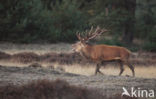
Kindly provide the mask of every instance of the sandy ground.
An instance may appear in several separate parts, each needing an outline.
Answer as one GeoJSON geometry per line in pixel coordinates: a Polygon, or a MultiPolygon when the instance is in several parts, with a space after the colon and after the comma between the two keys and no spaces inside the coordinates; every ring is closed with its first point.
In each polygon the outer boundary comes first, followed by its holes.
{"type": "MultiPolygon", "coordinates": [[[[67,64],[63,65],[61,63],[61,65],[57,63],[38,63],[42,65],[42,67],[46,67],[45,68],[49,66],[53,66],[55,68],[61,68],[65,71],[69,73],[71,73],[81,75],[91,76],[94,75],[95,71],[95,65],[93,64],[82,65],[78,64],[66,65],[67,64]]],[[[143,66],[144,67],[139,66],[135,66],[135,73],[136,77],[145,78],[156,78],[156,66],[152,65],[154,66],[147,66],[149,67],[143,66]]],[[[119,74],[120,70],[118,65],[112,66],[111,64],[109,65],[104,66],[106,67],[101,67],[101,72],[102,72],[106,75],[111,75],[115,76],[119,74]]],[[[0,65],[4,66],[13,67],[11,66],[22,67],[28,67],[26,66],[31,65],[31,63],[29,64],[16,63],[10,62],[0,61],[0,65]]],[[[128,75],[131,76],[132,74],[131,70],[126,66],[124,66],[124,71],[122,75],[124,76],[128,75]]]]}
{"type": "Polygon", "coordinates": [[[156,90],[156,79],[149,79],[134,77],[119,76],[107,75],[96,75],[98,76],[91,75],[93,76],[80,75],[64,72],[63,71],[46,68],[41,68],[23,67],[10,67],[4,66],[6,67],[0,66],[0,86],[2,86],[10,84],[16,84],[14,85],[23,84],[29,82],[33,80],[42,79],[47,79],[51,80],[60,79],[68,81],[70,84],[74,85],[81,86],[89,88],[98,90],[101,93],[105,95],[112,95],[119,94],[123,92],[122,87],[124,87],[128,89],[132,87],[141,88],[143,89],[156,90]]]}

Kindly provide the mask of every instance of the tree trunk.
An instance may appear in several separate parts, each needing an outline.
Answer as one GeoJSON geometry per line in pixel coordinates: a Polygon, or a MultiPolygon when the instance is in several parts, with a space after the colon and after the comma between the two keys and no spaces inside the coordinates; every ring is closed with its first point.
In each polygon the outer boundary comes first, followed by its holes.
{"type": "Polygon", "coordinates": [[[133,41],[133,37],[134,31],[135,25],[134,27],[135,23],[135,12],[136,4],[136,0],[125,0],[125,8],[128,13],[127,20],[125,21],[124,30],[122,38],[122,41],[126,44],[131,44],[133,41]]]}

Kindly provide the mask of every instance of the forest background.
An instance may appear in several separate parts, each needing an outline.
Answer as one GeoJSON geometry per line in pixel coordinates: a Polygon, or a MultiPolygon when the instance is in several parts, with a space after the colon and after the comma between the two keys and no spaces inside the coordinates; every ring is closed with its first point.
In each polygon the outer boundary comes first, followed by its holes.
{"type": "Polygon", "coordinates": [[[84,31],[92,26],[96,27],[97,26],[108,29],[110,31],[102,36],[101,36],[100,40],[94,40],[91,42],[102,43],[112,45],[116,45],[128,47],[134,51],[140,50],[151,51],[153,52],[156,51],[156,0],[1,0],[0,3],[0,42],[26,43],[56,43],[61,42],[72,43],[77,40],[75,33],[78,31],[80,32],[84,31]]]}

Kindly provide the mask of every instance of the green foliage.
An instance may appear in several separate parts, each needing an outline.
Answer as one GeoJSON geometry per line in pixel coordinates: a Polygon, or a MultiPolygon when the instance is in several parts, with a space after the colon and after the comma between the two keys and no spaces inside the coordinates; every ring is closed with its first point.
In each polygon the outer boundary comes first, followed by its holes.
{"type": "Polygon", "coordinates": [[[37,40],[38,37],[36,36],[42,32],[46,33],[45,32],[47,31],[47,27],[46,26],[44,30],[43,27],[45,24],[47,25],[50,23],[45,23],[45,21],[49,20],[50,16],[44,16],[46,11],[43,9],[42,4],[40,0],[27,0],[29,1],[21,0],[17,0],[11,3],[15,5],[10,5],[10,7],[7,11],[9,12],[3,17],[3,22],[5,23],[0,25],[3,25],[1,33],[2,37],[4,32],[5,34],[5,35],[3,39],[9,39],[10,41],[17,42],[26,42],[24,43],[31,42],[37,40]],[[49,19],[45,19],[45,17],[47,18],[49,19]]]}
{"type": "Polygon", "coordinates": [[[143,47],[145,50],[152,52],[156,52],[156,42],[151,42],[149,41],[145,43],[143,47]]]}
{"type": "Polygon", "coordinates": [[[156,4],[155,0],[150,0],[150,2],[147,0],[137,0],[137,3],[138,7],[137,5],[136,16],[136,31],[135,36],[139,38],[146,39],[147,39],[147,38],[149,35],[151,31],[154,27],[156,23],[156,12],[154,11],[155,9],[156,4]]]}
{"type": "MultiPolygon", "coordinates": [[[[85,28],[87,25],[86,26],[87,21],[86,18],[81,11],[79,11],[75,1],[67,0],[63,0],[61,3],[57,2],[57,4],[53,5],[52,8],[54,10],[49,10],[43,7],[41,0],[29,0],[27,1],[23,0],[16,1],[11,3],[16,5],[10,5],[10,7],[7,11],[9,12],[0,20],[1,21],[0,26],[1,24],[1,32],[0,36],[4,39],[1,40],[5,40],[15,42],[29,43],[34,42],[56,42],[60,41],[71,42],[76,40],[76,38],[75,34],[77,30],[81,30],[85,28]]],[[[5,10],[6,8],[2,9],[5,10]]]]}
{"type": "Polygon", "coordinates": [[[149,34],[148,39],[144,45],[143,48],[148,51],[152,51],[155,52],[156,50],[156,28],[152,29],[152,30],[149,34]]]}
{"type": "MultiPolygon", "coordinates": [[[[98,43],[103,43],[113,45],[125,46],[124,44],[127,40],[133,36],[133,35],[126,35],[126,32],[130,34],[134,34],[134,38],[138,38],[143,40],[145,42],[144,45],[138,45],[143,46],[144,50],[155,51],[156,41],[156,31],[155,27],[156,21],[156,0],[136,0],[136,9],[133,5],[135,0],[0,0],[0,41],[14,42],[25,43],[38,43],[47,42],[51,43],[62,42],[72,42],[77,40],[75,33],[78,31],[83,31],[91,27],[91,25],[96,26],[104,27],[111,31],[107,34],[114,39],[108,40],[104,39],[98,43]],[[135,11],[132,9],[130,9],[134,7],[135,11]],[[127,2],[132,3],[132,4],[128,4],[127,2]],[[122,41],[118,40],[122,38],[122,41]]],[[[131,49],[137,49],[136,47],[131,49]]]]}
{"type": "Polygon", "coordinates": [[[112,31],[110,33],[115,36],[118,35],[118,36],[122,34],[121,33],[123,29],[123,28],[120,27],[124,27],[124,22],[126,21],[127,17],[126,18],[121,15],[118,14],[118,11],[120,10],[116,10],[111,12],[106,16],[106,13],[104,12],[102,12],[98,14],[92,19],[91,20],[92,23],[96,25],[100,25],[101,27],[105,27],[110,29],[112,31]]]}
{"type": "Polygon", "coordinates": [[[152,30],[149,34],[149,38],[148,36],[149,41],[154,42],[156,42],[156,27],[153,29],[152,30]]]}
{"type": "Polygon", "coordinates": [[[94,16],[90,21],[91,23],[96,25],[100,25],[101,27],[105,27],[110,30],[110,34],[114,37],[120,36],[120,37],[124,43],[131,43],[133,38],[134,25],[135,20],[134,13],[136,11],[132,9],[135,9],[135,2],[134,4],[130,2],[136,1],[134,0],[129,1],[123,0],[115,0],[117,1],[111,0],[96,0],[95,9],[97,13],[96,12],[94,16]],[[130,3],[129,5],[126,3],[130,3]]]}
{"type": "Polygon", "coordinates": [[[53,8],[52,15],[53,23],[54,27],[57,32],[56,34],[57,34],[56,36],[57,40],[61,41],[70,42],[76,40],[76,36],[75,34],[78,30],[80,31],[85,30],[83,29],[87,27],[87,18],[82,12],[78,10],[79,6],[77,5],[76,1],[72,0],[74,1],[68,0],[63,0],[61,4],[57,3],[53,8]]]}
{"type": "Polygon", "coordinates": [[[111,45],[124,46],[124,44],[120,42],[117,38],[113,38],[111,39],[107,40],[109,39],[104,39],[97,42],[99,44],[106,44],[111,45]]]}
{"type": "Polygon", "coordinates": [[[137,8],[138,10],[136,12],[136,19],[137,17],[136,24],[136,32],[135,37],[143,39],[145,43],[143,45],[143,49],[149,51],[156,51],[156,26],[155,28],[156,20],[155,22],[156,18],[156,14],[155,10],[156,2],[153,0],[150,1],[146,0],[138,0],[138,8],[137,8]]]}

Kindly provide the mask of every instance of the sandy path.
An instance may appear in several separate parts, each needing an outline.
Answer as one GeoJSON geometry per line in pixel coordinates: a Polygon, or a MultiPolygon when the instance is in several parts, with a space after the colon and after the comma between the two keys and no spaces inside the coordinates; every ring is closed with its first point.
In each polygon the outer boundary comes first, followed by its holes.
{"type": "Polygon", "coordinates": [[[89,88],[98,90],[99,91],[103,94],[107,95],[118,94],[122,93],[122,87],[128,88],[128,89],[132,87],[138,87],[142,89],[156,90],[156,79],[149,79],[132,77],[118,76],[110,76],[106,75],[90,76],[79,75],[63,72],[59,70],[55,70],[47,68],[41,68],[23,67],[5,67],[1,66],[0,69],[0,86],[2,86],[10,84],[16,84],[14,85],[23,84],[29,82],[33,80],[42,79],[50,79],[48,80],[62,79],[67,81],[73,85],[77,85],[82,86],[89,88]]]}

